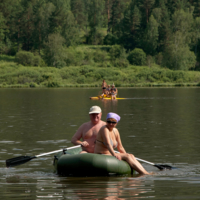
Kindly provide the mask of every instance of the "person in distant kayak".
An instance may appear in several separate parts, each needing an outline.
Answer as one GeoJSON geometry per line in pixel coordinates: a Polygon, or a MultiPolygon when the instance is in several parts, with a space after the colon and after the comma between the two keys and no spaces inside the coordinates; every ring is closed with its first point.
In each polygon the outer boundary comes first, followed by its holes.
{"type": "Polygon", "coordinates": [[[96,139],[97,134],[101,127],[105,125],[106,124],[105,122],[101,120],[102,112],[100,107],[98,106],[92,106],[89,111],[90,121],[83,124],[79,127],[77,131],[72,138],[71,141],[74,145],[81,145],[82,147],[82,151],[79,153],[94,153],[94,143],[96,139]]]}
{"type": "Polygon", "coordinates": [[[107,86],[107,82],[106,84],[105,80],[103,80],[101,88],[102,88],[102,92],[105,88],[106,91],[107,86]]]}
{"type": "Polygon", "coordinates": [[[120,116],[117,114],[111,112],[107,114],[107,118],[106,119],[107,121],[106,125],[102,126],[97,135],[96,141],[95,142],[95,146],[94,153],[100,154],[109,155],[116,157],[119,160],[123,160],[127,162],[133,170],[135,170],[140,174],[149,174],[143,167],[136,159],[132,154],[127,154],[122,144],[119,132],[116,128],[117,124],[120,120],[120,116]],[[119,153],[114,152],[114,148],[118,148],[119,153]]]}
{"type": "Polygon", "coordinates": [[[101,98],[105,98],[103,97],[107,96],[107,82],[106,84],[105,80],[103,80],[101,88],[102,90],[102,94],[100,96],[101,98]]]}
{"type": "Polygon", "coordinates": [[[111,87],[110,93],[111,97],[111,99],[116,99],[117,93],[118,92],[116,86],[115,88],[114,82],[111,87]]]}
{"type": "Polygon", "coordinates": [[[106,89],[107,93],[107,97],[111,97],[111,88],[109,84],[108,87],[106,89]]]}

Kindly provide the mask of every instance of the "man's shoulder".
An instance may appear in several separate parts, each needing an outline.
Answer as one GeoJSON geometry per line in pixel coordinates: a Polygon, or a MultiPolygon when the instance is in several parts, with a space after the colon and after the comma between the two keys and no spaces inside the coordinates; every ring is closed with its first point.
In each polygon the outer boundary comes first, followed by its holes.
{"type": "Polygon", "coordinates": [[[104,124],[105,126],[106,122],[105,121],[101,121],[103,125],[104,124]]]}
{"type": "Polygon", "coordinates": [[[101,129],[102,128],[106,125],[106,122],[102,121],[100,122],[98,127],[101,129]]]}
{"type": "Polygon", "coordinates": [[[80,126],[82,127],[86,127],[92,124],[91,123],[90,121],[89,121],[84,123],[80,126]]]}

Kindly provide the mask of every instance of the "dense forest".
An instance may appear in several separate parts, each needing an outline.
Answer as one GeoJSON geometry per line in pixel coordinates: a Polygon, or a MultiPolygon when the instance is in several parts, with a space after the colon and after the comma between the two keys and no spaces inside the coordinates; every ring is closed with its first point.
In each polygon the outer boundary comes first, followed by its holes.
{"type": "MultiPolygon", "coordinates": [[[[200,0],[0,0],[0,53],[15,56],[17,62],[24,65],[41,66],[51,66],[59,68],[67,66],[90,64],[91,56],[94,61],[100,59],[105,61],[109,51],[109,61],[112,65],[125,67],[129,64],[140,65],[155,63],[169,69],[178,70],[198,70],[200,57],[200,0]],[[89,51],[83,55],[76,47],[82,45],[101,46],[100,50],[96,52],[96,57],[89,51]]],[[[108,62],[104,65],[109,65],[108,62]]]]}

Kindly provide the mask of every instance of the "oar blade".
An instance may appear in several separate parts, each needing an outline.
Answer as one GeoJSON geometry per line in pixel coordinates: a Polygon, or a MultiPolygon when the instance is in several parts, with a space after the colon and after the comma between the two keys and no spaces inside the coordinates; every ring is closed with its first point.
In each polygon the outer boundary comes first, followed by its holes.
{"type": "Polygon", "coordinates": [[[9,159],[6,160],[6,167],[12,167],[20,165],[25,163],[29,161],[34,158],[37,158],[34,156],[21,156],[17,157],[9,159]]]}
{"type": "Polygon", "coordinates": [[[175,169],[177,168],[167,165],[161,165],[155,164],[154,166],[161,170],[170,169],[168,170],[175,169]]]}

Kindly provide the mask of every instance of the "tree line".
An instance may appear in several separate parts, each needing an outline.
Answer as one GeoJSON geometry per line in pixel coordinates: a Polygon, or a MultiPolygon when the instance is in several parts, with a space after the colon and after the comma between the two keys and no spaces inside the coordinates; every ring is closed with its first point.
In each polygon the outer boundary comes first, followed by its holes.
{"type": "Polygon", "coordinates": [[[176,70],[180,70],[198,69],[198,65],[200,58],[200,0],[1,0],[0,5],[0,53],[3,54],[13,55],[22,50],[31,52],[42,57],[47,65],[56,67],[66,65],[66,48],[77,46],[81,44],[92,45],[119,45],[126,51],[129,62],[135,58],[130,58],[131,52],[135,49],[143,51],[147,56],[147,62],[153,61],[167,68],[176,70]]]}

